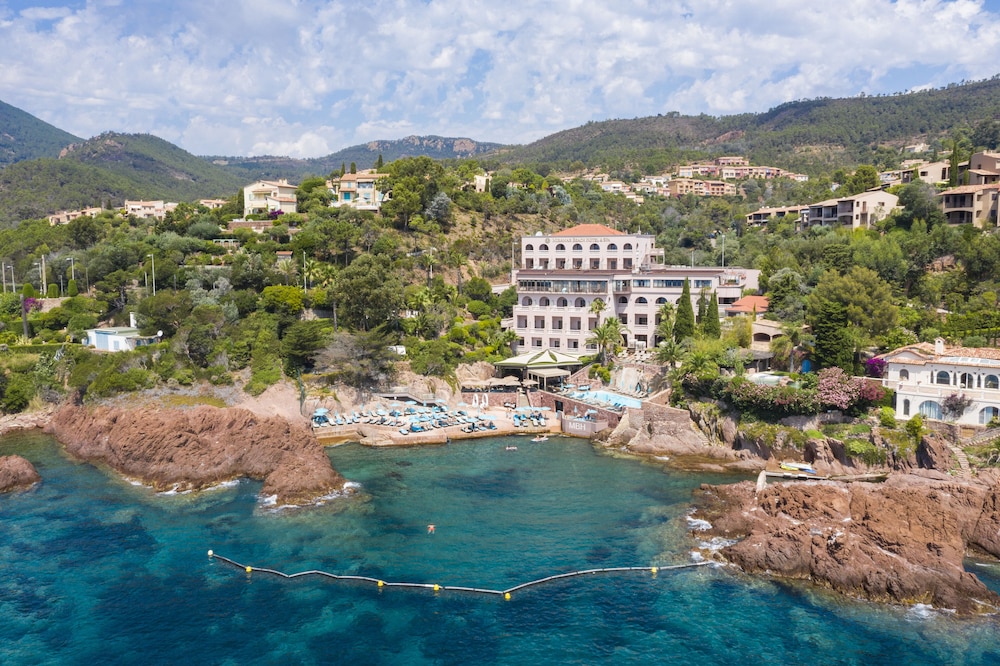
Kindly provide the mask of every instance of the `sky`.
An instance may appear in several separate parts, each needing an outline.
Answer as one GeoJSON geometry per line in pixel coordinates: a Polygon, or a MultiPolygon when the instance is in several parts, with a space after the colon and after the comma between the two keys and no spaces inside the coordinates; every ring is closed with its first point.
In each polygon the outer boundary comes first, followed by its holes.
{"type": "Polygon", "coordinates": [[[371,140],[431,134],[505,143],[526,143],[593,120],[640,117],[670,112],[718,115],[763,111],[791,100],[895,93],[988,78],[1000,73],[1000,0],[562,0],[556,3],[539,0],[90,0],[71,2],[0,0],[0,99],[85,139],[105,131],[152,133],[198,155],[280,155],[316,157],[371,140]]]}

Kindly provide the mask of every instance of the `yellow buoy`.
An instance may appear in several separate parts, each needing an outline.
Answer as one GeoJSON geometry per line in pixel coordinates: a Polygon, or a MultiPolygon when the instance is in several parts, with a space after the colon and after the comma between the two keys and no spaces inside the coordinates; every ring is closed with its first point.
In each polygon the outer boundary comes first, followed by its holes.
{"type": "Polygon", "coordinates": [[[508,601],[511,599],[511,596],[509,592],[504,594],[504,598],[507,602],[508,601]]]}
{"type": "Polygon", "coordinates": [[[208,557],[211,558],[214,556],[214,553],[212,549],[208,550],[208,557]]]}
{"type": "Polygon", "coordinates": [[[380,580],[377,582],[377,586],[380,588],[384,586],[384,581],[380,580]]]}
{"type": "Polygon", "coordinates": [[[434,584],[433,589],[436,592],[440,591],[440,585],[438,584],[434,584]]]}
{"type": "Polygon", "coordinates": [[[252,571],[252,567],[250,566],[246,566],[245,571],[246,569],[246,573],[251,573],[252,571]]]}
{"type": "Polygon", "coordinates": [[[657,567],[652,567],[651,569],[651,573],[654,575],[658,574],[657,573],[657,567]]]}

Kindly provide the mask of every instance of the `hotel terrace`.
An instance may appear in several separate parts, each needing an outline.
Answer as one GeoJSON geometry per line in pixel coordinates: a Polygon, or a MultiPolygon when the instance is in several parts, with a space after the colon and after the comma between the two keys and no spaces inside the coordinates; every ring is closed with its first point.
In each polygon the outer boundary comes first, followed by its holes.
{"type": "Polygon", "coordinates": [[[702,293],[717,295],[720,311],[740,298],[745,290],[756,291],[760,271],[735,267],[706,267],[664,266],[663,249],[655,247],[655,237],[644,234],[629,234],[596,224],[583,224],[550,235],[538,234],[521,238],[521,265],[514,275],[518,298],[513,310],[513,327],[518,336],[516,353],[547,348],[578,354],[593,353],[597,348],[587,341],[601,320],[615,316],[622,322],[625,346],[638,349],[650,348],[660,342],[654,330],[659,322],[658,309],[665,303],[676,304],[681,296],[684,280],[689,279],[693,307],[702,293]],[[590,311],[597,298],[607,305],[600,314],[590,311]]]}

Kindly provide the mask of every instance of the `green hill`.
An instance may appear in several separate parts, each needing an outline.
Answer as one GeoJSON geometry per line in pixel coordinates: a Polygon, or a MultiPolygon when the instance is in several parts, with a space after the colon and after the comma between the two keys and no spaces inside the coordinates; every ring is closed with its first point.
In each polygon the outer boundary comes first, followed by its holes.
{"type": "Polygon", "coordinates": [[[650,117],[592,122],[504,152],[498,156],[506,163],[551,163],[564,166],[578,160],[589,166],[639,166],[649,172],[699,155],[744,154],[757,164],[769,164],[810,173],[872,161],[879,147],[896,148],[923,141],[932,145],[957,128],[972,130],[980,123],[1000,120],[1000,76],[984,81],[951,85],[945,88],[905,94],[839,99],[819,99],[786,103],[763,113],[716,117],[704,115],[686,117],[675,113],[650,117]]]}
{"type": "Polygon", "coordinates": [[[206,159],[249,182],[261,178],[287,178],[296,181],[311,175],[327,175],[343,165],[349,167],[352,162],[360,169],[372,168],[381,154],[386,163],[405,157],[426,156],[436,159],[454,159],[474,157],[497,151],[503,148],[502,144],[475,141],[467,138],[454,138],[435,136],[410,136],[399,140],[380,140],[352,146],[319,158],[305,159],[271,156],[249,157],[223,157],[213,156],[206,159]]]}
{"type": "Polygon", "coordinates": [[[22,110],[0,101],[0,167],[17,162],[45,157],[58,157],[60,151],[68,145],[82,140],[43,121],[22,110]]]}
{"type": "Polygon", "coordinates": [[[174,201],[192,201],[202,198],[232,196],[245,183],[242,179],[155,136],[106,133],[87,141],[70,145],[61,159],[29,160],[13,164],[0,171],[0,224],[8,225],[23,219],[42,217],[58,210],[98,205],[120,206],[125,199],[152,199],[174,201]]]}

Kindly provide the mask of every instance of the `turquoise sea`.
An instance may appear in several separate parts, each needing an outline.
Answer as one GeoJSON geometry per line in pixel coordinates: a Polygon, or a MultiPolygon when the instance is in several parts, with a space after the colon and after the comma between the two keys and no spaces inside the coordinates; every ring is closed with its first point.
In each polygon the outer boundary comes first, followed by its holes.
{"type": "MultiPolygon", "coordinates": [[[[37,466],[44,482],[27,493],[0,496],[0,664],[651,664],[1000,664],[1000,622],[992,618],[967,620],[920,608],[890,608],[837,597],[808,587],[743,576],[726,568],[706,567],[671,572],[595,575],[558,581],[514,594],[512,599],[428,590],[388,589],[311,577],[288,580],[243,571],[207,557],[208,549],[241,562],[293,572],[316,568],[389,580],[504,589],[525,581],[577,569],[688,562],[693,542],[685,520],[694,487],[732,477],[693,475],[600,454],[583,440],[557,438],[534,444],[524,437],[460,442],[440,447],[376,450],[350,445],[329,450],[335,467],[362,487],[355,496],[309,510],[274,510],[258,503],[259,482],[243,482],[201,494],[161,495],[126,483],[104,470],[69,460],[50,437],[20,434],[0,440],[0,454],[21,453],[37,466]]],[[[1000,568],[969,564],[995,588],[1000,584],[1000,568]]]]}

